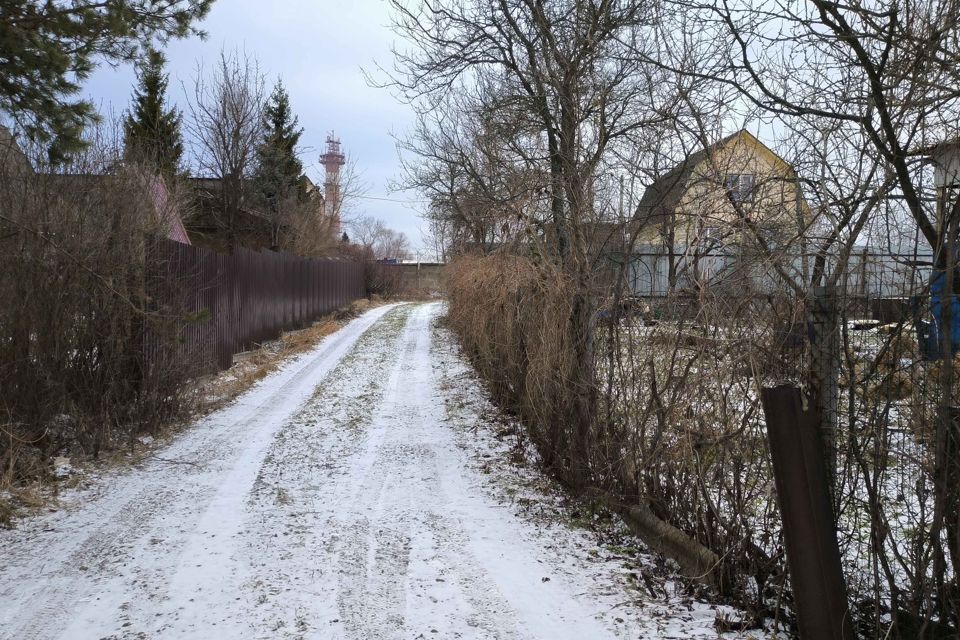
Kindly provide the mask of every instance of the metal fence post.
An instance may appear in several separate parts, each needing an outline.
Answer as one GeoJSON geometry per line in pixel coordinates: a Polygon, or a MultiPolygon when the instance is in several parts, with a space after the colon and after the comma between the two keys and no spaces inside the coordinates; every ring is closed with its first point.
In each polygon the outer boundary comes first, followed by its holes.
{"type": "Polygon", "coordinates": [[[810,384],[812,397],[817,399],[817,411],[820,422],[818,433],[824,456],[824,462],[830,494],[836,504],[836,469],[839,396],[840,350],[840,320],[837,304],[837,292],[835,287],[814,287],[811,314],[812,327],[810,384]]]}
{"type": "Polygon", "coordinates": [[[778,503],[783,523],[783,529],[801,639],[815,640],[848,640],[854,637],[828,487],[828,480],[818,436],[818,416],[815,407],[805,408],[800,389],[787,385],[760,390],[770,447],[778,503]]]}

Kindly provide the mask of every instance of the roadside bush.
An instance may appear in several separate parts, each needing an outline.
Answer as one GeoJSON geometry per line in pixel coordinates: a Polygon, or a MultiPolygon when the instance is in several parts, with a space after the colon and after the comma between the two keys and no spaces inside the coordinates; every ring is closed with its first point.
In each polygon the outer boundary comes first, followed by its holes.
{"type": "MultiPolygon", "coordinates": [[[[679,290],[640,304],[605,298],[591,325],[596,402],[586,446],[574,431],[570,396],[581,391],[571,384],[572,343],[567,329],[576,286],[554,269],[522,255],[461,256],[448,265],[449,324],[500,404],[517,413],[550,469],[562,480],[570,478],[570,461],[586,455],[590,474],[583,492],[619,512],[651,548],[678,562],[682,575],[710,585],[754,614],[753,625],[771,617],[795,625],[781,519],[777,504],[760,389],[784,383],[807,386],[814,356],[806,303],[787,292],[760,292],[747,285],[679,290]]],[[[944,362],[924,362],[909,316],[887,326],[863,320],[864,300],[842,293],[837,299],[840,352],[836,372],[839,387],[834,439],[823,444],[824,455],[836,464],[834,495],[840,549],[855,626],[863,637],[920,637],[955,636],[957,558],[948,543],[958,537],[956,493],[936,491],[949,475],[942,460],[951,444],[935,440],[937,420],[943,420],[944,362]]]]}
{"type": "Polygon", "coordinates": [[[493,393],[499,401],[517,412],[527,423],[546,463],[562,476],[572,453],[567,447],[573,440],[565,433],[568,411],[568,395],[565,387],[571,364],[571,350],[567,340],[566,325],[572,311],[571,283],[557,270],[548,265],[539,266],[524,258],[505,254],[486,257],[461,256],[447,266],[447,279],[449,306],[448,319],[478,370],[489,382],[493,393]]]}
{"type": "Polygon", "coordinates": [[[667,300],[655,313],[680,320],[657,323],[637,315],[623,316],[623,304],[603,304],[590,325],[594,348],[593,374],[595,403],[585,452],[572,416],[574,352],[570,328],[576,285],[553,267],[518,255],[462,256],[448,266],[449,323],[498,400],[519,414],[547,465],[562,480],[570,480],[572,461],[585,456],[590,470],[585,492],[621,514],[651,547],[678,562],[682,573],[758,610],[783,584],[782,549],[774,503],[768,499],[772,482],[755,379],[784,373],[767,371],[778,352],[778,334],[760,322],[744,322],[745,317],[771,319],[771,325],[789,321],[746,302],[732,309],[725,299],[667,300]]]}
{"type": "Polygon", "coordinates": [[[393,265],[375,260],[374,252],[371,247],[357,244],[345,244],[340,247],[340,256],[364,264],[364,278],[367,296],[375,295],[384,298],[394,298],[402,293],[402,275],[400,269],[393,265]]]}
{"type": "Polygon", "coordinates": [[[41,477],[49,455],[61,452],[98,454],[103,448],[156,429],[181,415],[184,408],[183,384],[191,368],[159,353],[145,363],[143,346],[148,334],[161,343],[174,343],[179,315],[176,309],[152,309],[147,278],[147,243],[152,234],[163,232],[150,198],[146,173],[133,167],[114,170],[113,156],[95,150],[60,174],[15,170],[6,164],[0,183],[0,390],[0,484],[41,477]]]}

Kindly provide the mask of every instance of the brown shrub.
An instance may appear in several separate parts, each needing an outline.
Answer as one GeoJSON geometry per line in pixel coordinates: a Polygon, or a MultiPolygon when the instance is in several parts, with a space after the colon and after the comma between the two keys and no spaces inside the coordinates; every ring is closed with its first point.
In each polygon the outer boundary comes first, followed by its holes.
{"type": "Polygon", "coordinates": [[[146,173],[134,167],[114,170],[98,156],[79,160],[69,174],[18,172],[0,176],[0,348],[0,426],[0,484],[26,480],[40,473],[33,451],[42,453],[41,459],[63,450],[96,455],[106,446],[152,431],[184,414],[184,401],[180,391],[191,367],[159,354],[146,363],[142,351],[147,334],[162,342],[176,342],[177,309],[153,310],[147,295],[147,238],[163,230],[150,197],[146,173]]]}
{"type": "Polygon", "coordinates": [[[365,267],[364,276],[367,295],[371,297],[375,296],[383,298],[393,298],[401,293],[402,279],[400,270],[394,265],[376,261],[372,247],[354,244],[341,245],[339,251],[341,256],[347,259],[363,263],[365,267]]]}
{"type": "Polygon", "coordinates": [[[567,381],[572,362],[568,325],[572,310],[572,283],[559,271],[548,265],[536,265],[528,259],[511,255],[495,255],[487,257],[462,256],[447,266],[450,326],[458,335],[478,370],[489,382],[494,395],[523,418],[548,465],[563,475],[563,466],[574,454],[567,448],[571,440],[565,433],[569,424],[567,381]]]}
{"type": "Polygon", "coordinates": [[[703,300],[692,306],[697,321],[666,322],[650,330],[642,318],[623,324],[620,317],[604,318],[609,305],[585,327],[594,346],[590,393],[597,399],[584,439],[573,398],[583,392],[584,378],[577,373],[577,335],[572,323],[577,297],[584,294],[575,281],[553,265],[517,255],[497,254],[485,257],[462,256],[447,266],[449,309],[448,322],[498,401],[518,414],[541,453],[546,465],[564,481],[575,477],[575,460],[586,459],[589,474],[585,489],[600,494],[603,503],[616,506],[651,546],[677,560],[686,574],[736,593],[745,582],[737,573],[752,564],[760,584],[765,585],[770,559],[757,540],[770,530],[749,531],[735,518],[747,510],[768,525],[767,502],[760,500],[769,481],[768,469],[761,464],[764,451],[763,433],[749,379],[735,372],[743,368],[744,342],[756,339],[755,328],[732,332],[731,309],[703,300]],[[730,472],[750,478],[746,488],[729,483],[730,472]],[[725,558],[712,550],[726,550],[725,558]]]}

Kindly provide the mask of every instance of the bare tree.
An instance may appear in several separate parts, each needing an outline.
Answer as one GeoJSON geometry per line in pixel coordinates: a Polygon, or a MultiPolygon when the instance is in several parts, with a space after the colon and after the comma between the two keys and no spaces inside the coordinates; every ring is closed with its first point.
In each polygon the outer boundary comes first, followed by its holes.
{"type": "Polygon", "coordinates": [[[440,262],[446,262],[450,254],[452,229],[449,222],[440,217],[434,217],[432,216],[427,218],[427,229],[421,228],[421,236],[425,245],[431,248],[434,258],[440,262]]]}
{"type": "MultiPolygon", "coordinates": [[[[563,373],[571,382],[566,414],[575,426],[568,453],[547,451],[548,463],[575,486],[584,487],[591,473],[585,455],[592,448],[590,425],[595,406],[594,353],[592,320],[595,304],[590,293],[592,262],[586,236],[589,222],[596,218],[594,190],[608,150],[618,141],[661,117],[651,105],[657,93],[649,67],[630,53],[650,41],[643,34],[654,18],[653,5],[617,0],[570,0],[548,3],[525,0],[490,2],[432,0],[413,7],[394,0],[397,30],[412,46],[409,51],[399,51],[394,84],[425,113],[443,105],[445,96],[475,96],[474,112],[482,112],[493,131],[516,134],[497,138],[502,148],[514,157],[523,170],[543,180],[553,241],[548,255],[576,284],[569,326],[572,351],[570,370],[563,373]]],[[[567,439],[558,431],[551,440],[558,446],[567,439]]]]}
{"type": "MultiPolygon", "coordinates": [[[[916,254],[931,252],[934,271],[947,297],[955,293],[955,260],[960,204],[933,189],[928,157],[938,144],[957,139],[960,108],[960,3],[885,0],[845,3],[826,0],[758,6],[748,1],[715,3],[679,0],[669,3],[660,32],[663,44],[651,61],[681,78],[727,93],[738,117],[763,123],[787,148],[811,213],[791,242],[802,259],[799,264],[771,261],[785,281],[808,305],[814,286],[838,287],[856,276],[864,283],[864,274],[851,273],[856,251],[864,250],[858,267],[866,271],[868,250],[864,243],[897,253],[915,237],[911,270],[916,272],[916,254]]],[[[841,493],[867,503],[872,561],[872,622],[880,632],[886,604],[892,619],[889,632],[928,634],[941,622],[960,623],[955,570],[960,561],[960,493],[949,479],[960,477],[960,451],[953,443],[960,439],[951,407],[956,401],[954,362],[947,356],[936,373],[938,409],[932,436],[923,442],[929,460],[915,479],[919,501],[932,496],[932,513],[920,516],[927,533],[909,558],[901,554],[895,526],[890,527],[890,497],[878,489],[889,469],[873,447],[887,438],[887,419],[875,415],[858,423],[857,394],[850,388],[847,407],[830,406],[819,393],[821,415],[845,415],[849,424],[821,429],[825,451],[846,461],[846,476],[835,479],[835,503],[843,502],[841,493]]],[[[943,303],[937,324],[949,328],[955,305],[943,303]]],[[[940,331],[941,353],[953,353],[951,330],[940,331]]],[[[813,372],[808,377],[816,391],[821,381],[813,372]]],[[[875,362],[862,378],[877,375],[875,362]]],[[[916,288],[927,296],[931,282],[916,288]]],[[[855,355],[843,366],[855,369],[855,355]]]]}
{"type": "Polygon", "coordinates": [[[219,63],[209,75],[205,76],[202,67],[198,69],[189,106],[190,117],[186,127],[193,139],[196,166],[200,173],[218,180],[218,222],[226,230],[228,247],[232,250],[237,242],[237,227],[241,210],[252,195],[251,179],[255,169],[257,147],[262,136],[265,80],[256,60],[246,54],[221,52],[219,63]]]}
{"type": "Polygon", "coordinates": [[[845,4],[816,0],[809,3],[778,7],[768,12],[758,12],[747,2],[708,4],[676,2],[678,10],[703,16],[695,25],[705,39],[724,44],[707,65],[685,71],[735,89],[746,104],[767,115],[787,121],[803,120],[827,131],[855,132],[864,146],[885,163],[886,174],[872,178],[876,190],[890,180],[924,238],[934,248],[943,242],[934,212],[924,197],[924,174],[919,170],[931,146],[958,135],[957,119],[960,102],[960,26],[960,3],[953,1],[935,3],[882,1],[845,4]]]}
{"type": "Polygon", "coordinates": [[[350,226],[354,218],[358,203],[367,193],[370,187],[363,177],[363,173],[358,164],[358,160],[355,156],[348,154],[345,163],[338,173],[332,192],[336,194],[336,202],[328,203],[326,215],[339,224],[350,226]]]}
{"type": "Polygon", "coordinates": [[[401,260],[406,259],[409,254],[410,248],[409,240],[405,234],[387,227],[381,220],[368,216],[363,216],[350,223],[351,239],[353,243],[366,249],[373,260],[381,260],[392,259],[401,260]]]}
{"type": "Polygon", "coordinates": [[[451,248],[456,252],[477,251],[485,253],[518,240],[535,240],[549,220],[548,175],[537,152],[538,143],[524,122],[524,117],[509,109],[509,97],[499,94],[497,88],[483,86],[472,92],[457,92],[445,97],[437,107],[421,112],[413,137],[404,144],[413,159],[405,165],[407,186],[418,189],[430,202],[426,218],[448,229],[451,248]]]}

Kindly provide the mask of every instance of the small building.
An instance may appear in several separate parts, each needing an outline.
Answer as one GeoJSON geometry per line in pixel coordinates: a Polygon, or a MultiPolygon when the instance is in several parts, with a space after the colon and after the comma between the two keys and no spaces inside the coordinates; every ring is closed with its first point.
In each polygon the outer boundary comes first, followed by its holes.
{"type": "Polygon", "coordinates": [[[305,174],[300,180],[295,210],[272,212],[257,197],[254,181],[247,179],[241,183],[238,194],[225,194],[225,185],[223,180],[211,177],[194,177],[187,179],[192,192],[192,212],[186,223],[194,244],[222,252],[230,252],[231,245],[254,250],[271,249],[276,250],[282,248],[284,234],[297,224],[296,216],[309,214],[321,217],[326,215],[323,192],[305,174]],[[236,199],[237,208],[232,220],[227,213],[231,199],[236,199]]]}
{"type": "Polygon", "coordinates": [[[738,274],[753,286],[764,288],[769,286],[769,252],[799,253],[799,247],[784,248],[808,232],[812,217],[799,189],[796,174],[790,165],[746,130],[740,130],[687,157],[647,187],[630,223],[631,234],[635,239],[632,275],[635,292],[642,295],[661,295],[671,290],[733,280],[738,274]]]}
{"type": "Polygon", "coordinates": [[[687,157],[657,180],[646,190],[637,208],[634,221],[642,227],[640,240],[650,242],[670,242],[682,244],[713,243],[722,240],[742,240],[746,230],[751,226],[775,241],[779,234],[794,235],[804,229],[806,205],[798,195],[796,174],[790,165],[746,130],[741,130],[687,157]]]}
{"type": "MultiPolygon", "coordinates": [[[[131,197],[143,198],[140,201],[154,217],[152,223],[158,226],[158,234],[176,242],[184,244],[191,244],[190,238],[184,225],[182,216],[177,204],[170,194],[165,182],[160,176],[145,174],[135,176],[134,183],[138,185],[131,197]]],[[[38,176],[28,157],[9,130],[0,125],[0,179],[11,181],[26,180],[38,176]]],[[[94,193],[103,183],[106,176],[99,174],[84,173],[80,174],[47,174],[42,176],[49,190],[71,194],[71,197],[81,197],[85,194],[94,193]]]]}
{"type": "Polygon", "coordinates": [[[939,190],[947,190],[960,189],[960,138],[955,138],[939,144],[929,151],[930,159],[934,166],[934,186],[939,190]]]}

